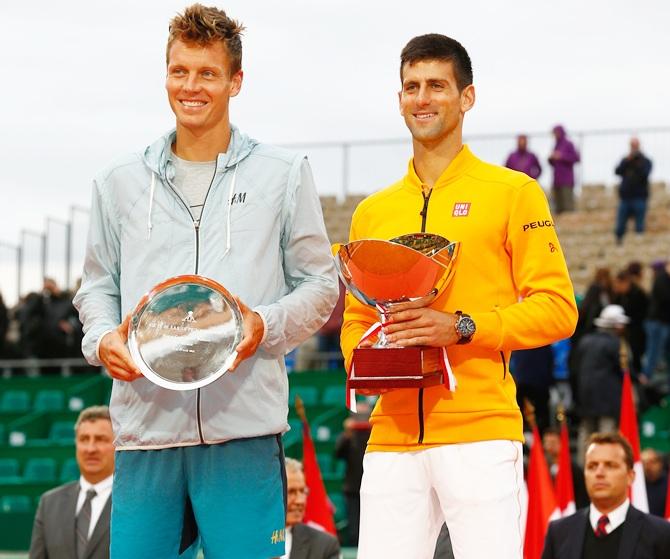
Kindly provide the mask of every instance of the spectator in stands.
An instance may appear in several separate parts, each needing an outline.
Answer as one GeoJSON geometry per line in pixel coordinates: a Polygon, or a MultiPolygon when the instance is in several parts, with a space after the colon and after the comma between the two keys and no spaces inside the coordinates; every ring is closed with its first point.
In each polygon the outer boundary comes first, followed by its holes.
{"type": "Polygon", "coordinates": [[[569,360],[570,376],[570,383],[573,396],[579,404],[579,388],[577,384],[577,372],[574,361],[576,350],[582,337],[595,329],[595,320],[604,308],[612,302],[614,294],[613,293],[610,269],[605,267],[596,269],[593,280],[588,287],[583,299],[578,306],[579,315],[576,329],[571,338],[571,347],[569,360]]]}
{"type": "Polygon", "coordinates": [[[104,406],[94,406],[85,409],[80,413],[75,425],[75,436],[76,458],[81,475],[80,479],[49,491],[41,497],[34,522],[29,557],[33,559],[105,559],[110,557],[110,524],[111,498],[114,464],[114,437],[108,408],[104,406]]]}
{"type": "MultiPolygon", "coordinates": [[[[542,438],[543,442],[543,446],[552,479],[555,480],[559,467],[559,458],[561,450],[561,433],[559,427],[550,426],[545,430],[542,438]]],[[[579,466],[576,461],[571,459],[571,470],[573,482],[573,488],[575,499],[575,504],[577,508],[581,508],[589,504],[589,499],[586,490],[583,471],[579,466]]]]}
{"type": "Polygon", "coordinates": [[[645,348],[645,335],[644,322],[647,315],[649,298],[642,288],[636,283],[628,270],[623,270],[617,274],[613,283],[613,303],[621,305],[630,320],[626,330],[627,339],[631,349],[632,357],[631,361],[632,371],[636,377],[642,370],[642,359],[645,348]]]}
{"type": "Polygon", "coordinates": [[[287,483],[286,488],[287,497],[286,518],[286,552],[280,559],[338,559],[340,555],[340,547],[336,538],[325,532],[302,523],[304,517],[306,501],[309,488],[306,485],[302,464],[295,459],[285,458],[287,483]]]}
{"type": "Polygon", "coordinates": [[[592,283],[588,287],[584,297],[578,307],[579,315],[577,326],[573,340],[574,344],[578,343],[579,339],[584,335],[595,330],[595,320],[600,314],[603,308],[612,303],[614,296],[610,269],[606,267],[596,269],[592,283]]]}
{"type": "Polygon", "coordinates": [[[652,378],[658,366],[665,356],[666,366],[670,368],[670,356],[667,351],[668,341],[670,337],[670,262],[658,261],[652,265],[655,275],[650,296],[648,317],[645,324],[646,334],[646,340],[645,363],[643,369],[644,376],[647,380],[652,378]]]}
{"type": "MultiPolygon", "coordinates": [[[[363,463],[359,558],[432,558],[442,524],[446,521],[457,557],[517,558],[522,544],[518,521],[520,514],[518,496],[522,474],[522,417],[512,397],[516,388],[508,369],[510,350],[541,346],[572,334],[577,316],[573,290],[545,196],[540,186],[527,175],[480,161],[463,142],[462,129],[466,113],[474,106],[475,94],[470,57],[460,43],[444,35],[430,34],[412,38],[401,53],[399,105],[401,114],[412,136],[413,154],[404,177],[391,186],[364,199],[353,214],[350,239],[381,238],[416,232],[420,226],[425,232],[457,237],[462,242],[454,281],[441,297],[396,304],[383,327],[389,342],[402,346],[424,345],[446,349],[458,386],[454,392],[445,384],[383,391],[371,415],[372,431],[363,463]],[[481,275],[484,269],[497,270],[493,283],[481,275]]],[[[378,318],[375,310],[349,296],[346,301],[341,345],[349,368],[355,348],[374,341],[361,339],[378,318]]]]}
{"type": "Polygon", "coordinates": [[[81,356],[81,342],[83,335],[81,323],[78,318],[76,310],[72,304],[72,298],[69,293],[61,290],[56,281],[51,278],[45,278],[42,293],[42,334],[41,339],[43,344],[40,356],[44,358],[60,358],[81,356]]]}
{"type": "Polygon", "coordinates": [[[9,327],[9,313],[7,308],[5,304],[1,292],[0,295],[0,359],[7,357],[7,335],[9,327]]]}
{"type": "Polygon", "coordinates": [[[117,448],[111,552],[114,557],[173,557],[187,546],[186,557],[195,551],[195,540],[182,541],[178,524],[195,519],[207,556],[254,557],[275,557],[284,553],[284,541],[271,535],[282,532],[285,520],[280,438],[287,425],[288,401],[284,354],[313,334],[324,324],[338,299],[337,277],[310,168],[305,156],[255,141],[230,124],[229,101],[242,90],[242,26],[220,9],[193,4],[171,20],[167,50],[166,89],[177,127],[139,154],[127,156],[95,179],[83,283],[75,298],[86,332],[83,342],[85,356],[92,365],[104,365],[114,378],[111,405],[117,448]],[[237,295],[243,321],[243,335],[231,373],[198,390],[172,391],[153,384],[141,374],[126,348],[129,313],[153,286],[175,275],[200,273],[219,281],[237,295]],[[190,503],[195,515],[183,515],[190,503]]]}
{"type": "Polygon", "coordinates": [[[632,217],[635,221],[635,230],[639,235],[645,231],[645,219],[647,208],[647,202],[649,194],[649,178],[653,164],[640,150],[640,141],[634,137],[630,141],[630,153],[624,157],[616,168],[615,173],[622,178],[619,187],[619,202],[615,232],[617,243],[621,244],[625,233],[628,220],[632,217]]]}
{"type": "Polygon", "coordinates": [[[668,469],[661,454],[656,450],[652,448],[644,448],[641,453],[641,460],[643,465],[646,489],[649,507],[649,513],[660,517],[665,518],[666,501],[668,489],[668,469]]]}
{"type": "Polygon", "coordinates": [[[657,559],[670,557],[670,523],[635,509],[630,503],[628,495],[635,476],[633,468],[633,451],[628,441],[618,433],[598,433],[591,437],[585,459],[585,476],[586,486],[591,502],[590,508],[581,509],[571,516],[549,523],[542,559],[602,559],[606,558],[657,559]]]}
{"type": "Polygon", "coordinates": [[[552,130],[555,140],[555,146],[548,160],[553,169],[553,183],[552,190],[554,206],[554,212],[558,214],[566,212],[574,211],[575,206],[574,201],[574,188],[575,184],[574,169],[575,164],[580,161],[580,157],[572,142],[568,138],[563,126],[557,125],[552,130]]]}
{"type": "Polygon", "coordinates": [[[360,514],[360,487],[363,474],[363,459],[370,434],[371,427],[368,419],[370,411],[369,406],[366,402],[361,402],[358,407],[357,414],[344,420],[344,431],[338,436],[335,447],[335,457],[346,462],[345,476],[342,489],[346,504],[348,523],[348,540],[347,545],[358,546],[360,514]]]}
{"type": "Polygon", "coordinates": [[[21,298],[16,308],[15,317],[19,324],[19,350],[22,357],[27,358],[38,358],[41,354],[43,343],[42,339],[43,333],[43,303],[41,294],[36,292],[31,292],[21,298]]]}
{"type": "Polygon", "coordinates": [[[584,456],[586,442],[591,433],[596,431],[609,432],[616,430],[619,418],[623,375],[620,359],[620,345],[625,343],[622,339],[629,319],[620,305],[607,305],[595,321],[597,330],[588,334],[581,339],[575,356],[581,420],[579,429],[578,448],[578,456],[584,456]]]}
{"type": "MultiPolygon", "coordinates": [[[[523,409],[523,402],[526,398],[533,404],[537,426],[541,434],[549,425],[549,408],[550,388],[554,383],[554,354],[550,344],[536,348],[513,351],[510,360],[510,372],[513,376],[517,386],[516,396],[518,405],[523,409]]],[[[524,430],[526,431],[530,429],[526,424],[524,430]]]]}
{"type": "Polygon", "coordinates": [[[509,155],[504,166],[511,169],[522,172],[532,178],[537,180],[542,171],[541,165],[536,155],[527,149],[527,135],[519,135],[517,138],[517,149],[509,155]]]}

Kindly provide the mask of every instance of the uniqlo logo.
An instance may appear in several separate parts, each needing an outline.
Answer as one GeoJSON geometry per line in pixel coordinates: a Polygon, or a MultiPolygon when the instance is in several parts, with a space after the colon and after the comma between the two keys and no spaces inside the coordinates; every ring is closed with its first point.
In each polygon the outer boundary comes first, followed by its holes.
{"type": "Polygon", "coordinates": [[[452,213],[452,217],[461,217],[468,216],[471,204],[472,203],[466,202],[455,203],[452,213]]]}

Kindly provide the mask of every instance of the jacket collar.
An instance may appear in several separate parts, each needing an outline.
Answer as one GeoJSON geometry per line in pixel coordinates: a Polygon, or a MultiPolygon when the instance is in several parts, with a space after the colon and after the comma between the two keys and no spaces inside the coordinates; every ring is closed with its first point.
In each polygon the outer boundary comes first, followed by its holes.
{"type": "MultiPolygon", "coordinates": [[[[480,160],[473,155],[468,146],[464,144],[459,152],[456,156],[442,173],[434,185],[433,190],[443,188],[461,177],[469,171],[480,160]]],[[[413,190],[417,189],[421,192],[423,183],[416,173],[414,166],[414,161],[413,157],[408,164],[408,169],[404,184],[413,190]]]]}
{"type": "MultiPolygon", "coordinates": [[[[172,145],[176,137],[176,129],[172,129],[167,133],[145,149],[143,156],[144,162],[152,171],[160,176],[164,180],[173,178],[174,172],[173,166],[169,160],[172,145]]],[[[258,142],[244,134],[235,126],[231,124],[231,139],[227,151],[219,154],[217,158],[217,170],[222,170],[226,168],[234,166],[247,156],[258,142]]]]}

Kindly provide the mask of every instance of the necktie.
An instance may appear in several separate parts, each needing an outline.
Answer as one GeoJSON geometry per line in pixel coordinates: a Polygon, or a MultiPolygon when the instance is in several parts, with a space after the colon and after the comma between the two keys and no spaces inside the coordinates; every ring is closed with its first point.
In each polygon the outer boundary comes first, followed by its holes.
{"type": "Polygon", "coordinates": [[[602,515],[598,520],[595,532],[595,536],[599,538],[603,537],[607,535],[606,527],[609,522],[607,515],[602,515]]]}
{"type": "Polygon", "coordinates": [[[76,545],[77,559],[83,559],[88,541],[88,535],[91,517],[91,501],[97,494],[93,488],[87,490],[85,501],[76,518],[75,527],[76,525],[76,545]]]}

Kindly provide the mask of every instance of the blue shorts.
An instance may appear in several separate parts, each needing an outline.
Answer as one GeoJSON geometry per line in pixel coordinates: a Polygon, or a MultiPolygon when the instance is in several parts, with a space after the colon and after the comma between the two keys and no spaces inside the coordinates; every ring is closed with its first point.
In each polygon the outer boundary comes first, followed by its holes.
{"type": "Polygon", "coordinates": [[[115,456],[115,470],[112,495],[111,559],[162,559],[195,557],[200,542],[208,559],[266,559],[283,555],[285,535],[285,477],[283,449],[280,436],[270,436],[235,440],[215,445],[203,445],[155,450],[116,451],[115,456]],[[193,519],[198,528],[194,532],[193,519]]]}

